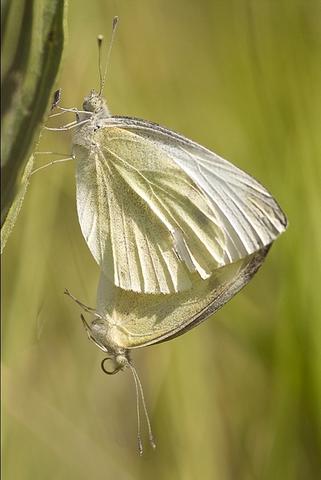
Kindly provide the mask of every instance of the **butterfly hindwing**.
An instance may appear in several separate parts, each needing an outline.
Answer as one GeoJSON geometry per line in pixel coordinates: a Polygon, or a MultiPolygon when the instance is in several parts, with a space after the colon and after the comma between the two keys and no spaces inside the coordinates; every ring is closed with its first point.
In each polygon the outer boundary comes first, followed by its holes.
{"type": "Polygon", "coordinates": [[[217,311],[248,283],[262,264],[270,247],[266,247],[243,259],[216,270],[209,278],[203,281],[195,281],[192,290],[168,295],[143,295],[117,287],[101,273],[97,296],[97,310],[107,323],[110,338],[121,348],[130,349],[137,348],[169,340],[178,336],[195,327],[217,311]]]}

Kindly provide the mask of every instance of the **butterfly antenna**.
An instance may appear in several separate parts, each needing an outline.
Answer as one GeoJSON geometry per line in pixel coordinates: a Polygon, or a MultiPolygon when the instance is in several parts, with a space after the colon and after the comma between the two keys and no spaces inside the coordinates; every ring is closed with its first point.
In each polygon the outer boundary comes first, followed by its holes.
{"type": "Polygon", "coordinates": [[[105,86],[108,69],[110,58],[112,48],[119,19],[116,15],[113,19],[112,24],[112,31],[108,49],[105,66],[104,72],[102,75],[101,54],[103,38],[103,35],[98,35],[97,39],[98,43],[98,52],[99,74],[99,79],[100,85],[99,92],[99,96],[101,96],[105,86]]]}
{"type": "Polygon", "coordinates": [[[97,38],[98,48],[98,61],[99,79],[99,95],[101,94],[103,81],[102,70],[101,56],[102,46],[103,40],[104,38],[102,34],[99,34],[97,38]]]}
{"type": "Polygon", "coordinates": [[[141,427],[140,410],[140,406],[139,389],[137,379],[134,368],[129,364],[129,366],[131,370],[135,384],[136,400],[137,420],[137,430],[138,450],[140,455],[144,454],[143,453],[143,447],[141,437],[141,427]]]}
{"type": "Polygon", "coordinates": [[[151,423],[149,417],[142,386],[140,379],[136,370],[133,365],[129,364],[135,382],[136,392],[137,415],[138,421],[138,446],[140,455],[142,455],[143,451],[141,439],[140,408],[139,404],[141,399],[148,429],[149,438],[150,444],[154,450],[156,448],[156,444],[154,438],[151,427],[151,423]],[[140,398],[139,396],[140,393],[140,398]]]}

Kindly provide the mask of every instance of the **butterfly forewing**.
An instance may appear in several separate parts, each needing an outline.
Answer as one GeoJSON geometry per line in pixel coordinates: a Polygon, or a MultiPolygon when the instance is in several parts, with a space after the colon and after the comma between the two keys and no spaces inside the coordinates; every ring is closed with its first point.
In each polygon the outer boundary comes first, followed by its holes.
{"type": "Polygon", "coordinates": [[[219,216],[224,232],[229,240],[229,253],[233,261],[255,252],[260,248],[274,241],[277,236],[285,230],[287,223],[286,217],[275,200],[263,186],[249,175],[224,159],[200,145],[156,124],[137,119],[122,117],[113,117],[104,123],[111,125],[115,123],[151,141],[168,154],[205,194],[210,200],[212,206],[219,216]]]}
{"type": "Polygon", "coordinates": [[[82,230],[89,247],[108,280],[115,286],[125,290],[139,293],[172,294],[189,290],[197,279],[208,280],[218,268],[247,257],[273,241],[285,228],[285,217],[269,193],[254,179],[208,150],[170,131],[148,122],[124,117],[112,117],[97,121],[94,127],[89,123],[80,128],[75,136],[74,149],[78,161],[77,170],[77,207],[82,230]]]}
{"type": "Polygon", "coordinates": [[[214,269],[226,263],[226,241],[220,221],[209,200],[180,167],[175,164],[169,155],[152,142],[123,129],[113,128],[102,128],[95,137],[98,146],[91,149],[89,155],[82,146],[75,149],[78,160],[77,175],[77,204],[79,217],[83,233],[94,256],[108,278],[112,279],[115,285],[127,290],[148,293],[172,293],[189,289],[191,285],[191,273],[197,272],[201,278],[208,278],[214,269]]]}

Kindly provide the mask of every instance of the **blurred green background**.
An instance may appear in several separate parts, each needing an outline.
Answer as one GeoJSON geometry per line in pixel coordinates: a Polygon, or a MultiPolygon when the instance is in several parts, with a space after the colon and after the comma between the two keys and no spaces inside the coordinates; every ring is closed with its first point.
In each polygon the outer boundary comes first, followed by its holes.
{"type": "MultiPolygon", "coordinates": [[[[140,459],[136,449],[136,418],[134,388],[129,371],[108,378],[100,371],[101,352],[88,341],[79,318],[79,310],[63,293],[65,286],[88,305],[94,305],[99,271],[81,235],[76,213],[74,169],[72,162],[49,168],[33,177],[20,216],[3,255],[3,314],[2,318],[4,413],[3,419],[4,479],[177,479],[181,480],[280,479],[317,479],[321,469],[321,186],[320,85],[321,13],[319,0],[211,0],[137,0],[70,0],[68,16],[68,35],[59,84],[63,89],[62,106],[81,106],[83,96],[98,85],[96,35],[103,32],[108,39],[112,16],[119,15],[120,19],[105,93],[112,113],[141,117],[165,125],[201,143],[255,176],[274,194],[289,217],[290,228],[275,244],[261,270],[246,289],[202,326],[173,341],[134,352],[134,361],[142,379],[158,446],[152,452],[145,437],[145,455],[140,459]]],[[[42,137],[41,149],[70,154],[70,133],[48,133],[42,137]]],[[[39,157],[38,166],[49,160],[39,157]]]]}

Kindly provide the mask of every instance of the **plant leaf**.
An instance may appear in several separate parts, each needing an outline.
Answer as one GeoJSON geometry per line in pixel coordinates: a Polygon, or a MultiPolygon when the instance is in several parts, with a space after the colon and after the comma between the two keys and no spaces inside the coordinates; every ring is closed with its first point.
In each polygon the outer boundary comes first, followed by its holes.
{"type": "Polygon", "coordinates": [[[30,177],[33,167],[34,161],[34,157],[35,156],[31,155],[26,165],[21,181],[20,187],[11,205],[7,214],[6,219],[1,229],[1,248],[0,253],[2,254],[6,244],[9,236],[14,226],[21,209],[24,198],[29,184],[30,177]]]}
{"type": "Polygon", "coordinates": [[[6,241],[13,227],[19,212],[28,186],[30,173],[29,169],[33,162],[32,152],[39,135],[48,103],[50,99],[59,68],[63,48],[65,27],[64,18],[66,7],[66,0],[24,0],[23,2],[5,1],[1,2],[2,12],[2,51],[3,65],[1,78],[2,96],[1,199],[1,225],[4,230],[2,237],[6,241]]]}

